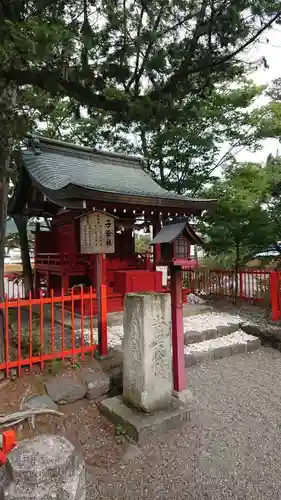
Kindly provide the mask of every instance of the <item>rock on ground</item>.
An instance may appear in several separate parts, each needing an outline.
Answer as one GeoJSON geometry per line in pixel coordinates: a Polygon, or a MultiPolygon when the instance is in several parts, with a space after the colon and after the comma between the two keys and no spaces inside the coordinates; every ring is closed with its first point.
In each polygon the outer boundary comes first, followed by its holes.
{"type": "Polygon", "coordinates": [[[76,451],[73,445],[64,437],[48,435],[42,435],[34,438],[21,441],[9,454],[9,461],[2,476],[2,485],[0,482],[0,498],[5,498],[5,500],[31,499],[38,500],[85,500],[86,495],[85,472],[85,468],[84,461],[76,451]]]}
{"type": "Polygon", "coordinates": [[[45,383],[45,387],[48,394],[53,401],[58,404],[62,404],[73,403],[76,401],[85,397],[87,389],[85,384],[71,377],[64,376],[64,377],[55,378],[45,383]]]}
{"type": "Polygon", "coordinates": [[[24,402],[24,407],[28,409],[32,409],[36,408],[44,409],[48,408],[49,409],[58,410],[58,406],[49,396],[44,394],[42,395],[35,394],[26,398],[24,402]]]}
{"type": "Polygon", "coordinates": [[[90,370],[85,370],[81,373],[81,377],[83,382],[86,386],[87,390],[86,395],[87,399],[92,400],[96,399],[106,394],[110,391],[111,386],[111,382],[110,377],[108,374],[101,372],[97,372],[93,370],[89,369],[90,370]]]}

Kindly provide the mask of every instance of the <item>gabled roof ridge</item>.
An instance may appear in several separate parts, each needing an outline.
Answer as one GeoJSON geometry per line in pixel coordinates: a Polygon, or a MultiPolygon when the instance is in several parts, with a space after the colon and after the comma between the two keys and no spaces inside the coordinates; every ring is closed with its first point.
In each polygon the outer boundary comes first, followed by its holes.
{"type": "Polygon", "coordinates": [[[138,166],[143,168],[145,163],[144,159],[140,156],[129,155],[102,150],[97,149],[86,146],[79,145],[65,141],[54,139],[39,135],[27,134],[26,137],[29,140],[39,141],[36,144],[36,149],[40,150],[41,146],[43,149],[54,150],[59,153],[59,152],[64,153],[68,151],[74,153],[72,154],[78,153],[87,155],[95,157],[96,156],[104,157],[106,159],[116,160],[120,160],[125,161],[129,163],[133,163],[135,167],[138,166]]]}

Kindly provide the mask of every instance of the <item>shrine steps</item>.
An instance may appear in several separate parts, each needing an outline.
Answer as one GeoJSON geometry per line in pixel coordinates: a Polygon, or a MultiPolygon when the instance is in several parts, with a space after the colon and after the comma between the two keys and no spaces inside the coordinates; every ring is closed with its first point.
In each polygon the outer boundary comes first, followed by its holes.
{"type": "Polygon", "coordinates": [[[243,323],[240,318],[221,313],[208,313],[195,317],[189,317],[184,319],[185,332],[184,335],[185,346],[184,350],[185,358],[185,366],[187,367],[238,354],[243,354],[251,352],[259,348],[261,344],[260,339],[243,331],[243,323]]]}

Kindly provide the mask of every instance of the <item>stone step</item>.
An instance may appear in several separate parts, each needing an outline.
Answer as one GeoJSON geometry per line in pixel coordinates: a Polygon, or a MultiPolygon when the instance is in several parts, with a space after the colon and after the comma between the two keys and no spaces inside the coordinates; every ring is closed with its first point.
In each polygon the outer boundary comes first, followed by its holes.
{"type": "Polygon", "coordinates": [[[234,333],[240,329],[240,322],[235,323],[229,323],[225,325],[217,325],[212,328],[208,328],[201,330],[197,329],[191,330],[185,330],[184,337],[185,345],[189,345],[209,340],[225,336],[234,333]]]}
{"type": "Polygon", "coordinates": [[[247,334],[241,330],[239,330],[231,334],[197,343],[195,343],[185,346],[185,366],[189,367],[197,364],[230,356],[234,354],[240,354],[254,351],[259,348],[261,344],[260,339],[251,335],[247,334]]]}

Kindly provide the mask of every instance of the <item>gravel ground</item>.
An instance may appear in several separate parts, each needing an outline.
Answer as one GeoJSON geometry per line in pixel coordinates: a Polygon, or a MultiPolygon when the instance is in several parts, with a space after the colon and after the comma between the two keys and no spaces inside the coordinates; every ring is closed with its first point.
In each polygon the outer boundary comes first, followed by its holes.
{"type": "Polygon", "coordinates": [[[137,499],[228,500],[278,500],[281,496],[281,396],[281,354],[269,348],[264,348],[252,354],[235,356],[190,369],[188,373],[188,383],[195,397],[197,414],[193,425],[188,424],[176,431],[171,431],[164,436],[155,437],[141,450],[142,454],[129,462],[120,459],[116,462],[111,460],[115,450],[108,450],[110,460],[105,468],[97,466],[89,469],[88,500],[105,499],[133,500],[137,499]]]}
{"type": "MultiPolygon", "coordinates": [[[[114,426],[100,415],[95,404],[85,399],[74,404],[61,406],[65,418],[41,417],[36,420],[36,433],[56,433],[64,435],[80,448],[86,461],[88,473],[87,500],[147,500],[175,499],[180,500],[274,500],[281,498],[281,434],[281,353],[269,348],[263,348],[250,354],[233,356],[189,369],[186,373],[188,386],[192,391],[195,399],[196,411],[194,422],[160,436],[155,436],[140,450],[115,437],[114,426]]],[[[45,376],[38,375],[33,377],[26,376],[14,382],[9,382],[0,392],[1,414],[18,409],[23,396],[36,392],[42,393],[45,376]]],[[[19,439],[33,434],[26,424],[19,439]]]]}
{"type": "Polygon", "coordinates": [[[220,337],[192,344],[185,346],[184,351],[186,355],[197,352],[204,352],[223,347],[232,346],[238,344],[247,344],[247,342],[252,341],[256,339],[256,337],[247,334],[241,330],[237,330],[236,332],[220,337]]]}
{"type": "MultiPolygon", "coordinates": [[[[41,416],[36,425],[36,433],[49,432],[63,434],[80,448],[86,460],[88,473],[87,500],[163,500],[281,500],[281,448],[281,353],[269,348],[262,348],[250,354],[238,355],[190,368],[187,372],[187,385],[192,391],[195,399],[196,413],[193,423],[160,436],[156,436],[140,449],[133,446],[116,437],[114,427],[99,413],[95,404],[84,400],[62,407],[65,416],[62,420],[41,416]]],[[[1,414],[18,408],[23,395],[42,391],[43,381],[41,376],[25,377],[9,385],[0,392],[1,414]]],[[[121,341],[121,330],[117,328],[109,331],[112,344],[121,341]]],[[[32,432],[25,426],[19,438],[30,436],[32,432]]],[[[236,315],[237,311],[227,307],[224,312],[236,315]]],[[[243,309],[238,311],[245,319],[248,313],[243,309]]],[[[259,317],[259,311],[255,308],[255,316],[259,317]]]]}
{"type": "Polygon", "coordinates": [[[231,323],[238,323],[241,321],[241,317],[234,313],[231,314],[227,312],[213,312],[215,313],[209,312],[211,313],[206,313],[198,315],[188,317],[184,318],[184,330],[187,331],[193,330],[197,331],[209,329],[214,329],[220,326],[225,326],[231,323]]]}

